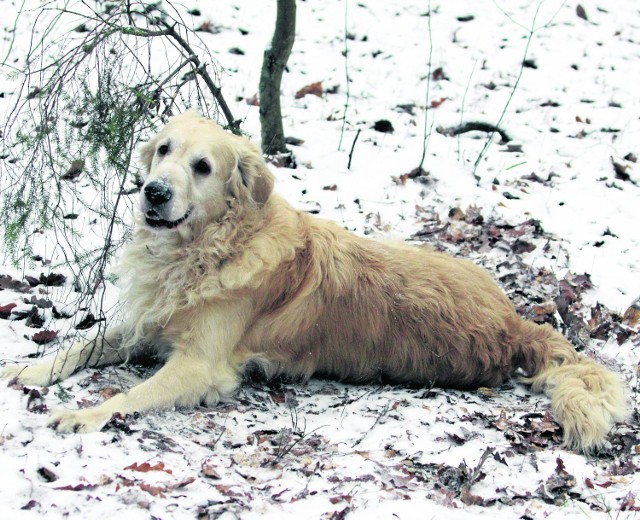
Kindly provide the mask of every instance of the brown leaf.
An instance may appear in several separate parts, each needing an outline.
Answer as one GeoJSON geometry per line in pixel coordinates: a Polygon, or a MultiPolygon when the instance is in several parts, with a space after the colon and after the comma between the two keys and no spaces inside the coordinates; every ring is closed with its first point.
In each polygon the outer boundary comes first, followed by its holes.
{"type": "Polygon", "coordinates": [[[47,482],[52,482],[57,481],[59,477],[53,471],[43,466],[38,469],[38,474],[47,482]]]}
{"type": "MultiPolygon", "coordinates": [[[[99,390],[100,397],[106,400],[122,392],[121,391],[121,390],[117,388],[113,387],[105,387],[99,390]]],[[[124,468],[127,469],[131,469],[129,468],[124,468]]]]}
{"type": "Polygon", "coordinates": [[[417,167],[409,172],[401,175],[397,178],[392,176],[392,179],[396,184],[405,185],[407,180],[412,179],[416,179],[422,177],[426,177],[430,174],[422,168],[417,167]]]}
{"type": "Polygon", "coordinates": [[[95,317],[90,311],[86,316],[84,316],[82,320],[75,325],[75,328],[79,330],[85,330],[90,328],[97,323],[98,319],[97,321],[95,317]]]}
{"type": "Polygon", "coordinates": [[[73,161],[66,172],[60,176],[61,180],[74,181],[78,179],[84,168],[85,164],[85,160],[81,158],[73,161]]]}
{"type": "Polygon", "coordinates": [[[15,303],[9,303],[9,304],[1,306],[0,307],[0,318],[4,319],[8,319],[11,313],[11,310],[17,306],[15,303]]]}
{"type": "Polygon", "coordinates": [[[394,128],[391,122],[385,119],[380,119],[382,120],[375,121],[373,128],[376,131],[383,133],[392,133],[394,132],[394,128]]]}
{"type": "Polygon", "coordinates": [[[163,492],[167,491],[166,486],[153,486],[144,482],[140,483],[140,489],[154,496],[158,496],[162,498],[166,498],[163,492]]]}
{"type": "Polygon", "coordinates": [[[59,490],[80,491],[88,489],[93,489],[99,486],[96,485],[98,484],[89,484],[81,483],[74,486],[75,485],[68,485],[59,487],[55,487],[54,489],[59,490]]]}
{"type": "Polygon", "coordinates": [[[342,495],[334,496],[329,499],[330,503],[334,505],[344,501],[350,504],[353,498],[351,495],[342,495]]]}
{"type": "Polygon", "coordinates": [[[57,336],[57,331],[48,330],[44,330],[36,333],[31,338],[35,343],[40,344],[45,344],[50,342],[54,340],[57,336]]]}
{"type": "Polygon", "coordinates": [[[134,463],[124,468],[125,470],[129,470],[141,472],[160,471],[170,474],[172,474],[172,470],[168,469],[165,469],[164,463],[160,462],[152,466],[147,462],[140,464],[134,463]]]}
{"type": "Polygon", "coordinates": [[[176,489],[187,486],[195,481],[195,477],[187,477],[179,481],[155,485],[155,486],[142,482],[140,484],[140,489],[147,492],[153,496],[159,496],[163,498],[166,496],[163,493],[176,489]]]}
{"type": "Polygon", "coordinates": [[[624,165],[617,162],[611,157],[610,157],[614,170],[616,179],[625,181],[629,181],[631,178],[627,171],[629,169],[629,165],[624,165]]]}
{"type": "Polygon", "coordinates": [[[580,18],[586,21],[588,21],[588,19],[585,8],[580,4],[579,3],[576,7],[576,15],[580,18]]]}
{"type": "Polygon", "coordinates": [[[323,89],[322,82],[318,81],[310,84],[306,86],[301,89],[295,94],[295,98],[298,99],[302,98],[309,94],[314,95],[318,97],[322,97],[324,92],[323,89]]]}
{"type": "Polygon", "coordinates": [[[51,273],[47,275],[41,273],[38,279],[31,276],[25,276],[25,280],[33,287],[42,284],[46,286],[61,286],[65,283],[66,279],[64,275],[56,273],[51,273]]]}
{"type": "Polygon", "coordinates": [[[252,96],[247,98],[246,99],[246,103],[251,106],[260,106],[257,93],[252,96]]]}
{"type": "Polygon", "coordinates": [[[534,305],[532,308],[533,313],[539,316],[546,315],[550,315],[554,314],[556,310],[556,306],[555,302],[549,301],[541,304],[534,305]]]}
{"type": "Polygon", "coordinates": [[[437,108],[443,103],[450,98],[446,97],[443,97],[438,100],[432,100],[430,103],[430,108],[437,108]]]}
{"type": "Polygon", "coordinates": [[[40,504],[36,501],[32,499],[25,505],[20,508],[22,510],[30,510],[39,505],[40,504]]]}
{"type": "Polygon", "coordinates": [[[640,297],[623,313],[623,321],[631,327],[635,327],[640,321],[640,297]]]}
{"type": "Polygon", "coordinates": [[[171,483],[170,486],[170,490],[185,487],[190,484],[196,481],[195,477],[191,476],[192,477],[187,477],[177,482],[171,483]]]}
{"type": "Polygon", "coordinates": [[[0,290],[5,290],[5,289],[18,291],[20,292],[27,293],[31,291],[31,286],[20,281],[14,280],[11,276],[7,275],[0,275],[0,290]]]}
{"type": "Polygon", "coordinates": [[[459,207],[455,207],[450,209],[448,215],[451,220],[460,221],[464,220],[464,213],[459,207]]]}
{"type": "Polygon", "coordinates": [[[517,239],[511,246],[512,251],[517,254],[526,253],[534,251],[536,248],[535,244],[525,241],[526,240],[517,239]]]}
{"type": "Polygon", "coordinates": [[[220,479],[221,477],[216,469],[216,465],[208,457],[202,461],[201,467],[203,474],[207,477],[215,479],[220,479]]]}
{"type": "Polygon", "coordinates": [[[460,499],[465,505],[469,505],[484,506],[489,505],[489,503],[479,496],[471,493],[469,486],[465,485],[462,489],[460,495],[460,499]]]}
{"type": "Polygon", "coordinates": [[[437,67],[436,69],[432,71],[431,77],[433,81],[447,80],[449,79],[445,73],[442,67],[437,67]]]}

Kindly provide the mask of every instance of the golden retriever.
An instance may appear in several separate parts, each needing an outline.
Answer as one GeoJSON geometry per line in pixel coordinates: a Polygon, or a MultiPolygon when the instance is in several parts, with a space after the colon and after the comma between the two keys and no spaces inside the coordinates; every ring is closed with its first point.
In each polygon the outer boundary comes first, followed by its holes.
{"type": "Polygon", "coordinates": [[[91,409],[56,412],[49,421],[60,431],[92,432],[103,427],[116,412],[124,414],[164,407],[210,405],[233,394],[248,363],[257,361],[269,375],[282,374],[307,378],[315,374],[355,382],[384,380],[405,384],[465,388],[498,386],[520,368],[533,389],[550,395],[552,412],[563,427],[566,446],[587,450],[602,445],[612,425],[628,414],[624,386],[613,373],[574,350],[570,343],[548,325],[541,326],[522,320],[497,285],[479,266],[422,247],[378,242],[359,237],[332,223],[296,210],[272,191],[274,179],[256,147],[195,113],[189,112],[174,118],[140,150],[146,171],[134,236],[121,258],[122,295],[127,309],[127,320],[98,339],[76,344],[49,361],[36,366],[4,368],[2,377],[33,385],[49,385],[82,368],[118,363],[152,354],[166,359],[164,366],[149,379],[91,409]]]}

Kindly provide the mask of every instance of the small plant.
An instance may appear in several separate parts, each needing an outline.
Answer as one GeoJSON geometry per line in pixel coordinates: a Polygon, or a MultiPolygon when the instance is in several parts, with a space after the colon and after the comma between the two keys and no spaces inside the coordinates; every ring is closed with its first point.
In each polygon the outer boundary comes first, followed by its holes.
{"type": "Polygon", "coordinates": [[[70,393],[59,384],[58,384],[54,393],[54,394],[61,402],[66,403],[70,401],[73,397],[74,396],[70,393]]]}
{"type": "Polygon", "coordinates": [[[196,32],[188,27],[170,2],[129,1],[112,2],[65,2],[61,8],[47,2],[39,10],[32,31],[32,45],[19,69],[9,66],[11,55],[6,55],[1,69],[16,86],[16,101],[3,129],[0,153],[0,192],[2,199],[4,250],[15,265],[30,263],[35,250],[68,267],[74,276],[73,286],[83,299],[92,299],[105,276],[105,270],[113,255],[129,236],[135,195],[141,184],[135,161],[136,145],[174,113],[195,105],[204,114],[217,119],[220,111],[231,131],[239,134],[239,121],[234,119],[217,84],[217,63],[196,32]]]}

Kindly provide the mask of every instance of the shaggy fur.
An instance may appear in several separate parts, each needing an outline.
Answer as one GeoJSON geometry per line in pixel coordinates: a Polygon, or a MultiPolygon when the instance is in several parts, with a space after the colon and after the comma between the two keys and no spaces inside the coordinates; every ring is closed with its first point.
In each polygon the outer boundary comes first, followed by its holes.
{"type": "Polygon", "coordinates": [[[24,368],[10,367],[2,374],[28,384],[47,385],[65,378],[81,367],[106,365],[154,353],[167,359],[163,367],[148,380],[92,409],[58,412],[50,418],[60,431],[90,431],[100,429],[115,412],[126,413],[179,405],[213,404],[233,394],[245,365],[257,361],[269,375],[284,374],[308,378],[315,374],[355,382],[385,380],[405,384],[465,388],[499,385],[520,368],[534,390],[548,393],[552,410],[564,429],[565,445],[585,450],[601,445],[613,424],[626,416],[625,392],[618,378],[602,366],[577,353],[563,337],[547,325],[540,326],[521,320],[504,294],[483,270],[467,261],[455,259],[423,247],[376,242],[355,235],[334,224],[295,210],[280,197],[272,194],[273,179],[258,150],[246,140],[224,132],[213,123],[191,112],[176,117],[141,150],[147,172],[135,234],[119,263],[128,320],[101,339],[75,345],[48,363],[24,368]]]}

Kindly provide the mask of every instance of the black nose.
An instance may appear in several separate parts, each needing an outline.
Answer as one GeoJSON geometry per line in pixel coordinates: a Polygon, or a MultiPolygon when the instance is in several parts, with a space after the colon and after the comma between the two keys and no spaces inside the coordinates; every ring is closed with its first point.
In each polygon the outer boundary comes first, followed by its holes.
{"type": "Polygon", "coordinates": [[[156,206],[163,204],[169,201],[172,197],[172,193],[169,187],[166,183],[158,181],[153,181],[147,185],[144,189],[144,193],[146,198],[151,205],[156,206]]]}

